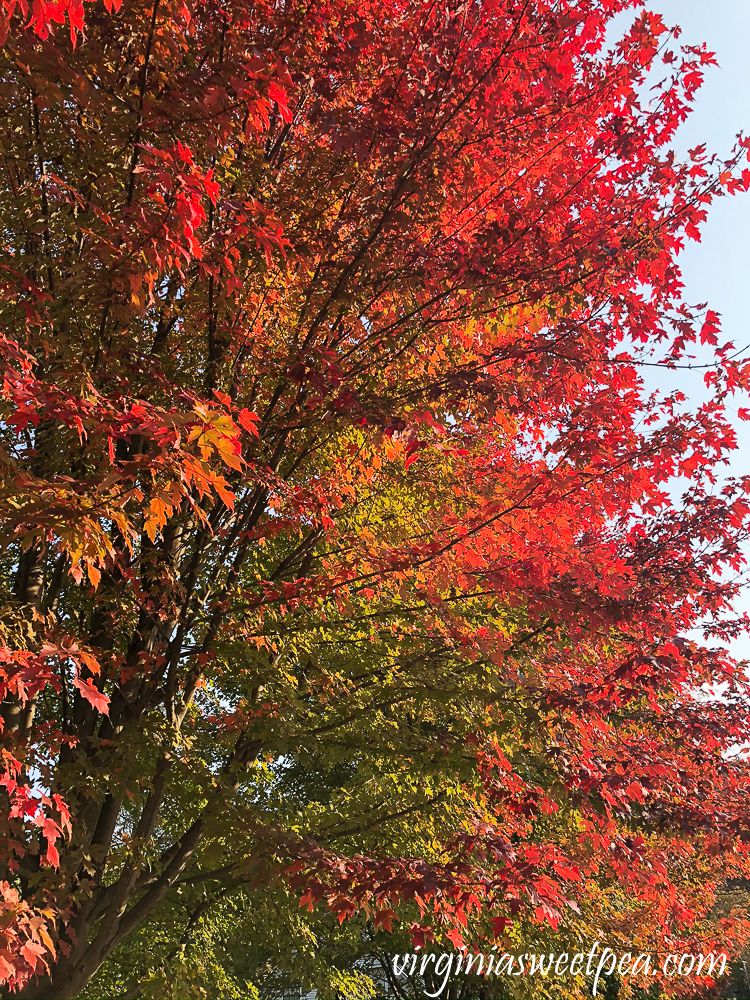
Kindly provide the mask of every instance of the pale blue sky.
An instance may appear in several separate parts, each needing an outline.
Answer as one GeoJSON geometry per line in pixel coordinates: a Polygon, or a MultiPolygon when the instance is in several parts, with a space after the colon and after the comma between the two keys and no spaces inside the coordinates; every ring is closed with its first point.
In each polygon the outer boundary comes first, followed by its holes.
{"type": "MultiPolygon", "coordinates": [[[[698,93],[694,111],[678,132],[675,148],[679,153],[705,141],[708,150],[728,156],[738,131],[750,132],[750,59],[748,53],[750,38],[750,0],[650,0],[649,6],[662,14],[666,23],[683,27],[681,41],[687,43],[705,41],[718,60],[719,67],[709,68],[704,85],[698,93]]],[[[746,298],[750,285],[750,194],[718,199],[712,206],[699,244],[690,240],[681,259],[686,285],[685,299],[692,302],[707,302],[722,315],[722,332],[740,347],[750,343],[750,324],[747,317],[746,298]]],[[[685,373],[686,389],[700,392],[703,378],[685,373]]],[[[750,472],[750,455],[745,452],[745,462],[734,463],[738,472],[750,472]]],[[[750,451],[750,433],[742,423],[739,428],[750,451]]]]}
{"type": "MultiPolygon", "coordinates": [[[[739,131],[750,132],[750,0],[648,0],[647,7],[662,14],[667,26],[681,25],[680,42],[688,44],[703,42],[715,53],[720,66],[709,68],[704,85],[697,94],[693,112],[677,133],[675,148],[679,154],[701,143],[722,156],[728,156],[739,131]]],[[[704,302],[721,314],[723,340],[732,340],[739,349],[750,343],[750,325],[747,302],[750,291],[750,198],[749,194],[720,198],[712,206],[699,243],[690,241],[680,259],[685,281],[685,300],[693,304],[704,302]]],[[[663,389],[681,388],[695,404],[705,397],[703,372],[650,370],[647,379],[649,385],[663,389]]],[[[750,473],[750,424],[736,421],[741,448],[733,455],[730,472],[737,475],[750,473]]],[[[732,652],[737,656],[750,659],[750,637],[746,636],[732,645],[732,652]]],[[[750,612],[750,593],[746,593],[737,606],[750,612]]],[[[749,405],[745,397],[735,402],[735,407],[749,405]]],[[[627,26],[618,17],[618,25],[627,26]]],[[[631,12],[625,20],[633,21],[631,12]]]]}
{"type": "MultiPolygon", "coordinates": [[[[701,142],[722,155],[728,154],[738,131],[750,132],[750,0],[652,0],[651,6],[662,14],[667,23],[680,25],[683,30],[681,41],[690,43],[704,40],[715,53],[720,67],[710,69],[696,99],[694,112],[680,129],[675,147],[682,152],[701,142]]],[[[687,301],[706,302],[722,315],[722,332],[740,348],[750,343],[750,326],[747,300],[750,293],[750,198],[749,194],[719,199],[713,204],[703,231],[701,243],[689,242],[682,259],[687,301]]],[[[750,424],[737,421],[740,448],[733,458],[731,471],[736,474],[750,474],[750,424]]],[[[702,378],[694,376],[685,379],[685,390],[691,398],[699,398],[703,388],[702,378]]],[[[750,658],[750,637],[746,636],[732,645],[735,655],[750,658]]],[[[737,606],[750,611],[750,596],[747,591],[737,606]]]]}

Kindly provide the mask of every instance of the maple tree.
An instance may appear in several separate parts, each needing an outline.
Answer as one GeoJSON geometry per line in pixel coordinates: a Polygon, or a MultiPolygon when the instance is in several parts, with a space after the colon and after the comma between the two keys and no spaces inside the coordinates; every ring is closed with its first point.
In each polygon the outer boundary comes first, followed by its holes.
{"type": "Polygon", "coordinates": [[[216,894],[284,890],[305,907],[407,935],[413,946],[574,927],[582,914],[616,935],[638,915],[641,941],[688,951],[748,939],[744,917],[709,918],[721,881],[747,872],[747,763],[727,751],[749,739],[745,674],[718,646],[746,627],[730,609],[748,520],[747,481],[715,485],[735,439],[725,402],[748,383],[748,367],[720,337],[716,314],[683,304],[677,254],[716,195],[748,188],[745,140],[725,163],[696,148],[683,163],[668,148],[712,57],[703,47],[685,46],[636,0],[522,0],[282,3],[195,0],[3,2],[0,8],[3,160],[0,443],[4,598],[0,618],[3,737],[0,974],[14,996],[74,998],[132,937],[160,918],[174,956],[200,917],[199,886],[216,894]],[[647,394],[639,364],[681,364],[697,341],[715,351],[707,402],[690,412],[681,394],[647,394]],[[611,18],[632,7],[634,25],[615,46],[604,45],[611,18]],[[720,683],[723,697],[695,699],[695,688],[720,683]],[[676,475],[688,483],[679,501],[667,489],[676,475]],[[168,915],[188,900],[183,926],[168,915]],[[684,638],[700,626],[706,644],[684,638]]]}

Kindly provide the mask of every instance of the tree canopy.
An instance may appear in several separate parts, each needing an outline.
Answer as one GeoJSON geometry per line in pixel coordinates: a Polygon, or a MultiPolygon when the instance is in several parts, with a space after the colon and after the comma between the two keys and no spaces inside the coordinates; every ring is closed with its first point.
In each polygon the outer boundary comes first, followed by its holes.
{"type": "Polygon", "coordinates": [[[636,0],[252,0],[3,0],[0,345],[1,675],[0,972],[11,994],[26,997],[130,996],[247,995],[273,952],[291,941],[309,987],[367,996],[360,958],[419,946],[577,939],[598,932],[650,951],[745,947],[749,926],[740,912],[716,913],[717,890],[748,872],[748,764],[731,749],[750,740],[746,676],[724,648],[747,624],[731,610],[748,522],[748,482],[722,476],[736,437],[725,407],[750,373],[709,308],[684,303],[677,254],[698,232],[712,198],[749,187],[744,138],[726,162],[695,148],[683,162],[669,149],[712,54],[687,45],[636,0]],[[688,365],[696,343],[713,350],[705,402],[690,410],[682,393],[647,391],[643,365],[688,365]],[[632,25],[619,41],[606,35],[614,17],[630,9],[632,25]],[[254,935],[243,963],[229,953],[238,933],[254,935]]]}

